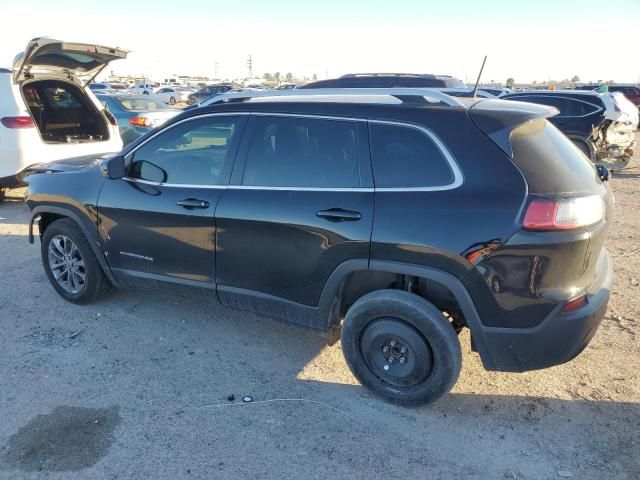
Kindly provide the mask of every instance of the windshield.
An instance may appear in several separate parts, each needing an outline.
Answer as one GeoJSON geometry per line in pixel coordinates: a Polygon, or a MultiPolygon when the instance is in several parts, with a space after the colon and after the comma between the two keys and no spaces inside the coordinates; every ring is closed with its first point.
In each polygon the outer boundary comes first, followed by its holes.
{"type": "Polygon", "coordinates": [[[119,98],[115,100],[125,109],[131,111],[142,111],[159,110],[167,108],[163,103],[147,98],[119,98]]]}

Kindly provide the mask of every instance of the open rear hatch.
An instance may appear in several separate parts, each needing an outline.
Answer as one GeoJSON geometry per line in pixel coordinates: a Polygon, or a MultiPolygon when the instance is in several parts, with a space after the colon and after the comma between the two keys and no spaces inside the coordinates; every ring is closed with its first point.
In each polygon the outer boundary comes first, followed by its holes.
{"type": "Polygon", "coordinates": [[[128,50],[90,44],[67,42],[44,37],[32,39],[23,53],[19,54],[14,61],[14,82],[19,83],[27,79],[33,78],[35,73],[52,73],[72,75],[86,86],[91,81],[104,69],[110,61],[127,58],[128,50]]]}
{"type": "Polygon", "coordinates": [[[26,106],[42,138],[45,143],[77,143],[100,142],[109,140],[111,135],[108,119],[95,102],[88,94],[85,87],[113,60],[126,58],[128,51],[120,49],[90,44],[66,42],[49,38],[37,38],[30,41],[24,52],[16,56],[14,62],[13,81],[19,85],[26,106]]]}

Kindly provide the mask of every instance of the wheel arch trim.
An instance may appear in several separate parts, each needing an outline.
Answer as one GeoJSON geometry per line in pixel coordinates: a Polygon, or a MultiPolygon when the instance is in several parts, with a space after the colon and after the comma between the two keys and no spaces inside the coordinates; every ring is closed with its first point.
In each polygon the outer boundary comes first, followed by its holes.
{"type": "Polygon", "coordinates": [[[463,313],[468,326],[472,333],[475,347],[480,355],[485,368],[492,369],[493,362],[490,353],[486,347],[484,336],[484,330],[478,313],[472,298],[461,280],[449,272],[429,266],[414,264],[409,264],[384,260],[370,260],[367,267],[366,260],[348,260],[337,267],[326,282],[321,294],[319,309],[327,320],[327,329],[331,329],[332,311],[333,305],[339,297],[339,290],[349,274],[359,271],[377,271],[415,276],[425,278],[440,283],[450,290],[460,307],[463,313]]]}
{"type": "Polygon", "coordinates": [[[83,222],[80,215],[69,208],[47,205],[41,205],[33,208],[29,225],[28,239],[31,244],[35,243],[33,231],[33,226],[36,219],[44,214],[53,214],[68,218],[74,222],[80,229],[87,239],[103,271],[109,280],[114,286],[119,287],[119,283],[115,278],[107,262],[103,252],[101,250],[99,241],[97,237],[97,232],[91,233],[85,222],[83,222]]]}

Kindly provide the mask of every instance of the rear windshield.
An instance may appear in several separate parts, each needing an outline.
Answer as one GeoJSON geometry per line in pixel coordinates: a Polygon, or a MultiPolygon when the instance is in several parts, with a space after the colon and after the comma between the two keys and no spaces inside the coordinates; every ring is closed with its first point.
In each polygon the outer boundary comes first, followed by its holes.
{"type": "Polygon", "coordinates": [[[159,102],[152,99],[142,98],[118,98],[117,101],[124,109],[132,111],[146,111],[164,109],[165,105],[159,102]]]}
{"type": "Polygon", "coordinates": [[[510,138],[513,151],[513,159],[524,175],[528,183],[530,193],[543,194],[578,193],[583,192],[590,193],[596,191],[600,181],[593,165],[570,140],[555,127],[545,119],[539,119],[522,125],[513,131],[510,138]]]}

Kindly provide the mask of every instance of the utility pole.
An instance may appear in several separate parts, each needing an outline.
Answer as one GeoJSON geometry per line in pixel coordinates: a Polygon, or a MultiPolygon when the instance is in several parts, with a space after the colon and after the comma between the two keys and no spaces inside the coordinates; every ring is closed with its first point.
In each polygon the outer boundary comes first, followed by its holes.
{"type": "Polygon", "coordinates": [[[214,61],[214,79],[218,79],[219,62],[218,61],[214,61]]]}
{"type": "Polygon", "coordinates": [[[249,76],[250,79],[253,78],[253,63],[251,53],[248,57],[247,61],[246,63],[248,68],[249,76]]]}

